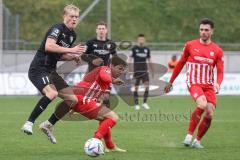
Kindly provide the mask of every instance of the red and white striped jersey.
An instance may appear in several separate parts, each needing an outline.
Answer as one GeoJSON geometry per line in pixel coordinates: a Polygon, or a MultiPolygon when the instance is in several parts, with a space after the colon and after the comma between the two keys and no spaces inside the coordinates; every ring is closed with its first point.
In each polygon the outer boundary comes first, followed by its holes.
{"type": "Polygon", "coordinates": [[[84,76],[83,80],[78,83],[74,89],[74,94],[77,96],[80,103],[85,104],[88,100],[88,102],[91,100],[95,100],[97,101],[102,94],[107,90],[108,90],[112,82],[111,71],[109,67],[107,66],[102,66],[94,69],[90,72],[84,76]]]}
{"type": "Polygon", "coordinates": [[[181,58],[173,72],[172,77],[171,75],[170,83],[172,83],[181,71],[184,65],[186,64],[186,68],[187,84],[189,87],[193,84],[209,85],[213,85],[214,83],[214,68],[216,65],[217,69],[217,83],[220,85],[223,79],[223,71],[224,65],[223,54],[224,56],[222,49],[219,47],[213,42],[207,45],[200,43],[200,39],[195,39],[197,40],[193,40],[186,43],[181,58]]]}

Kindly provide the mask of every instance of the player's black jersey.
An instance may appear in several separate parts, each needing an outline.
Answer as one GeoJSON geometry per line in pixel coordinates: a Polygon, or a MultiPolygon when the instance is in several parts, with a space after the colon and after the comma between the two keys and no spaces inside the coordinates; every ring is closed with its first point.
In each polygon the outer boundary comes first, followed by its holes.
{"type": "Polygon", "coordinates": [[[64,23],[59,23],[61,24],[56,24],[49,28],[45,35],[45,36],[30,66],[30,68],[39,68],[43,67],[51,70],[55,70],[56,68],[57,61],[59,61],[61,57],[61,54],[49,52],[49,53],[45,51],[45,46],[47,38],[51,38],[56,40],[56,44],[63,47],[70,48],[76,39],[76,33],[68,28],[67,27],[64,23]]]}
{"type": "Polygon", "coordinates": [[[91,63],[93,59],[92,58],[88,58],[87,55],[92,55],[103,59],[103,64],[101,65],[107,65],[109,64],[110,54],[112,55],[116,54],[116,44],[112,41],[108,39],[104,41],[97,40],[96,38],[90,40],[85,44],[87,45],[87,49],[84,56],[82,56],[82,59],[87,62],[88,62],[88,71],[90,71],[94,68],[96,67],[91,63]]]}
{"type": "Polygon", "coordinates": [[[138,46],[134,46],[132,49],[132,53],[131,57],[133,58],[134,62],[134,72],[138,71],[142,71],[143,72],[147,71],[147,65],[146,60],[151,57],[150,53],[150,49],[148,47],[142,46],[144,47],[138,46]]]}

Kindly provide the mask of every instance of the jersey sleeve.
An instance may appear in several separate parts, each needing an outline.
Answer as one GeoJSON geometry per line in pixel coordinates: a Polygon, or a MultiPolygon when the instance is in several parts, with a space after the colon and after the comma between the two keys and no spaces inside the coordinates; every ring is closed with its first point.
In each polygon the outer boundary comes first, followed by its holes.
{"type": "Polygon", "coordinates": [[[181,57],[174,70],[173,71],[172,75],[169,82],[171,83],[175,82],[174,81],[181,71],[187,60],[189,56],[189,45],[190,44],[186,43],[183,49],[183,52],[181,57]]]}
{"type": "Polygon", "coordinates": [[[87,46],[87,50],[86,50],[85,54],[91,54],[91,52],[93,52],[92,42],[91,41],[87,41],[86,46],[87,46]]]}
{"type": "Polygon", "coordinates": [[[131,50],[131,57],[134,58],[135,56],[135,48],[134,46],[131,50]]]}
{"type": "Polygon", "coordinates": [[[217,67],[217,82],[220,86],[223,80],[224,70],[224,54],[222,50],[220,49],[217,59],[216,65],[217,67]]]}
{"type": "Polygon", "coordinates": [[[112,83],[111,71],[109,67],[108,67],[102,66],[104,67],[101,67],[99,75],[101,80],[105,83],[109,84],[112,83]]]}
{"type": "Polygon", "coordinates": [[[49,33],[47,37],[50,38],[51,38],[57,41],[60,37],[61,33],[61,31],[60,27],[54,26],[56,27],[53,27],[51,28],[49,33]]]}
{"type": "Polygon", "coordinates": [[[116,43],[112,42],[111,44],[110,53],[112,55],[116,55],[117,51],[116,50],[117,46],[116,43]]]}
{"type": "Polygon", "coordinates": [[[86,62],[91,63],[95,58],[96,60],[96,56],[93,56],[91,53],[93,52],[92,41],[88,41],[86,44],[87,48],[86,52],[83,54],[82,53],[81,59],[85,61],[86,62]]]}
{"type": "Polygon", "coordinates": [[[151,58],[150,50],[151,49],[147,48],[148,52],[147,53],[147,58],[151,58]]]}

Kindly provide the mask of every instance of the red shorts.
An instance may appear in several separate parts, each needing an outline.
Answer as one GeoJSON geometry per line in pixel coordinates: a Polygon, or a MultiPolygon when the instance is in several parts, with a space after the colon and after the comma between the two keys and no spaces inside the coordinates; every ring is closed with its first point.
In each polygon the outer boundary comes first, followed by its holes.
{"type": "Polygon", "coordinates": [[[194,101],[198,100],[196,99],[202,95],[204,95],[206,97],[207,101],[208,102],[214,104],[215,107],[216,105],[216,95],[214,89],[214,87],[213,86],[209,86],[195,85],[191,85],[190,89],[188,86],[188,89],[191,95],[194,100],[194,101]]]}
{"type": "Polygon", "coordinates": [[[88,100],[87,99],[83,105],[83,102],[81,98],[79,101],[73,108],[74,111],[79,113],[89,119],[96,119],[99,112],[101,108],[101,107],[100,103],[98,103],[94,100],[92,99],[88,100]]]}

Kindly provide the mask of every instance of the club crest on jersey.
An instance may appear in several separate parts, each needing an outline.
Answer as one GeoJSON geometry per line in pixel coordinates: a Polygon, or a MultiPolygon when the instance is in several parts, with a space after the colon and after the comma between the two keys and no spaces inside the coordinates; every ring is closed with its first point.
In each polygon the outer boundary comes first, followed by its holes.
{"type": "Polygon", "coordinates": [[[144,53],[147,53],[147,49],[144,49],[144,53]]]}
{"type": "Polygon", "coordinates": [[[97,44],[93,44],[94,47],[97,48],[97,44]]]}
{"type": "Polygon", "coordinates": [[[215,53],[212,51],[210,52],[210,56],[214,56],[215,53]]]}
{"type": "Polygon", "coordinates": [[[134,51],[139,52],[139,50],[137,49],[134,51]]]}
{"type": "Polygon", "coordinates": [[[111,73],[111,72],[110,68],[108,68],[104,71],[109,74],[111,73]]]}
{"type": "Polygon", "coordinates": [[[74,42],[73,41],[73,36],[70,36],[70,43],[74,42]]]}
{"type": "Polygon", "coordinates": [[[111,48],[111,44],[107,44],[107,49],[110,49],[111,48]]]}
{"type": "Polygon", "coordinates": [[[196,93],[194,93],[194,98],[197,98],[198,94],[196,93]]]}

